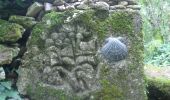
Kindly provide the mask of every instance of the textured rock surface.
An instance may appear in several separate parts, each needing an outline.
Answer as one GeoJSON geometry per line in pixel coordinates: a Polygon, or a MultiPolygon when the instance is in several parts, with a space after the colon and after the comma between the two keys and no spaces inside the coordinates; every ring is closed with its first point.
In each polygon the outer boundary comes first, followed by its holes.
{"type": "Polygon", "coordinates": [[[36,17],[37,14],[43,9],[43,5],[41,3],[35,2],[35,3],[31,5],[28,9],[27,14],[26,12],[26,16],[32,17],[36,17]]]}
{"type": "Polygon", "coordinates": [[[6,64],[10,64],[12,60],[16,55],[17,57],[17,55],[19,51],[19,49],[17,48],[12,48],[1,45],[0,46],[0,66],[6,64]]]}
{"type": "Polygon", "coordinates": [[[146,78],[148,85],[148,98],[152,100],[159,98],[162,100],[168,100],[170,97],[170,68],[168,67],[159,67],[151,65],[146,65],[145,68],[145,72],[146,78]]]}
{"type": "Polygon", "coordinates": [[[22,16],[12,15],[14,16],[10,16],[9,21],[15,23],[22,25],[23,27],[27,29],[28,28],[32,28],[34,24],[35,26],[36,23],[35,18],[31,17],[22,16]]]}
{"type": "MultiPolygon", "coordinates": [[[[33,29],[30,39],[28,42],[28,50],[25,54],[22,62],[24,62],[20,68],[20,74],[18,82],[18,88],[21,93],[30,95],[32,99],[39,100],[54,100],[64,98],[63,100],[82,100],[80,99],[90,100],[146,100],[145,88],[143,78],[143,50],[140,48],[143,48],[142,40],[141,27],[141,19],[139,14],[134,12],[122,11],[115,12],[111,13],[104,17],[102,17],[103,10],[93,10],[76,10],[61,12],[52,12],[47,14],[42,18],[42,22],[38,23],[33,29]],[[117,37],[119,36],[124,37],[128,40],[126,44],[129,51],[128,56],[125,60],[120,61],[111,66],[104,61],[100,56],[98,52],[100,49],[105,38],[111,35],[117,37]]],[[[108,6],[107,9],[103,9],[108,10],[108,6]]]]}
{"type": "Polygon", "coordinates": [[[1,28],[0,33],[0,42],[15,42],[20,38],[21,38],[24,31],[24,29],[21,25],[13,23],[10,23],[6,21],[2,20],[0,20],[0,30],[1,28]]]}

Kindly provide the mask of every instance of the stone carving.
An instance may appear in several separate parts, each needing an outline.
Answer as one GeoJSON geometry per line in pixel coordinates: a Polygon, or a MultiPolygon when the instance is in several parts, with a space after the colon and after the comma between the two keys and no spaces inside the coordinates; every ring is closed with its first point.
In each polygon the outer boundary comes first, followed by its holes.
{"type": "Polygon", "coordinates": [[[113,63],[112,64],[121,60],[125,59],[128,53],[128,51],[126,45],[121,42],[118,38],[110,37],[106,39],[105,42],[105,43],[101,50],[101,53],[104,59],[106,59],[109,63],[113,63]]]}

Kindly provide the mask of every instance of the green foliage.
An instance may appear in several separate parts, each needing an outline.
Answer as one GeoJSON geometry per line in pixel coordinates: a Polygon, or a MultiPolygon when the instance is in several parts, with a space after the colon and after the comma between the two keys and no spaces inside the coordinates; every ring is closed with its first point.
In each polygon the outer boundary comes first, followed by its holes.
{"type": "Polygon", "coordinates": [[[170,28],[170,22],[169,24],[170,18],[170,2],[167,0],[138,0],[142,7],[141,12],[143,19],[143,31],[144,37],[145,55],[145,63],[156,64],[154,65],[161,66],[169,66],[170,61],[169,60],[166,56],[169,54],[169,47],[167,46],[170,42],[170,34],[169,36],[170,28]],[[161,52],[163,53],[160,53],[161,52]],[[166,59],[163,59],[164,58],[166,59]]]}
{"type": "Polygon", "coordinates": [[[147,63],[159,66],[163,67],[166,66],[170,66],[170,45],[169,44],[165,44],[163,45],[162,45],[156,49],[153,53],[152,58],[150,59],[153,59],[147,62],[147,63]]]}

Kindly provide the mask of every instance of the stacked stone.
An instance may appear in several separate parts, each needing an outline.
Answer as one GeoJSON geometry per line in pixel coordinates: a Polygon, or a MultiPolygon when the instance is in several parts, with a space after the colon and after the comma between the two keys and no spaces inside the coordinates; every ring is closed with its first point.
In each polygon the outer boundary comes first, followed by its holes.
{"type": "Polygon", "coordinates": [[[0,20],[0,30],[1,28],[0,35],[0,61],[1,75],[3,76],[0,76],[2,78],[0,79],[5,79],[5,73],[2,68],[2,66],[11,64],[13,59],[13,58],[17,56],[19,52],[19,49],[16,42],[17,42],[17,40],[21,38],[24,31],[24,29],[21,25],[14,23],[10,23],[4,20],[0,20]],[[10,45],[12,46],[9,46],[10,45]]]}
{"type": "Polygon", "coordinates": [[[35,17],[39,14],[39,16],[42,16],[45,12],[56,11],[64,11],[73,9],[84,10],[92,8],[102,9],[107,10],[111,11],[110,12],[123,10],[127,11],[131,11],[132,12],[140,10],[140,6],[138,5],[137,4],[134,0],[51,0],[53,1],[41,2],[42,3],[36,2],[29,7],[26,15],[28,16],[35,17]]]}

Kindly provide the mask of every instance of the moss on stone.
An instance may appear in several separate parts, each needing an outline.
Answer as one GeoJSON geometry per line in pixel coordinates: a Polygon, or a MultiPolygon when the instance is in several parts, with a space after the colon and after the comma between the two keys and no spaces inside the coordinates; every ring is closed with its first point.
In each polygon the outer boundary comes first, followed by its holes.
{"type": "Polygon", "coordinates": [[[34,100],[81,100],[81,98],[75,95],[70,93],[68,94],[66,93],[62,90],[57,90],[51,87],[46,87],[48,86],[44,87],[43,87],[39,85],[34,88],[32,86],[28,86],[26,90],[29,95],[31,95],[31,99],[34,100]]]}
{"type": "Polygon", "coordinates": [[[96,11],[92,10],[88,10],[78,16],[74,23],[79,23],[79,24],[81,23],[82,24],[93,33],[97,33],[98,36],[101,41],[106,35],[111,34],[109,35],[116,33],[116,34],[119,33],[123,34],[125,33],[129,34],[127,33],[134,33],[132,32],[134,29],[133,18],[133,14],[132,14],[128,12],[116,12],[107,17],[102,18],[102,19],[97,17],[99,16],[97,15],[99,12],[99,10],[97,14],[96,15],[96,11]],[[110,33],[108,32],[112,32],[111,31],[115,33],[110,33]]]}
{"type": "Polygon", "coordinates": [[[155,91],[159,91],[170,97],[170,77],[169,79],[170,72],[169,74],[170,68],[168,67],[169,68],[165,67],[159,67],[151,65],[146,65],[145,67],[146,81],[148,85],[148,87],[154,87],[155,89],[155,91]]]}
{"type": "Polygon", "coordinates": [[[41,22],[36,24],[33,29],[31,33],[31,38],[29,42],[29,45],[38,45],[39,48],[44,48],[44,43],[43,36],[48,34],[52,30],[56,28],[62,24],[64,20],[63,19],[64,14],[59,12],[50,12],[52,13],[48,13],[43,17],[41,22]]]}
{"type": "Polygon", "coordinates": [[[10,23],[6,21],[0,20],[0,30],[1,28],[0,33],[0,42],[15,42],[20,38],[22,37],[22,33],[24,32],[24,29],[21,25],[13,23],[10,23]]]}
{"type": "Polygon", "coordinates": [[[33,27],[33,25],[37,24],[36,23],[35,19],[31,17],[22,16],[16,15],[12,15],[14,16],[10,16],[9,21],[15,23],[22,25],[24,28],[29,28],[29,29],[33,27]]]}
{"type": "Polygon", "coordinates": [[[119,87],[115,85],[110,83],[108,80],[104,79],[102,80],[101,81],[102,89],[98,92],[95,94],[95,100],[124,100],[123,97],[123,93],[119,88],[119,87]]]}

